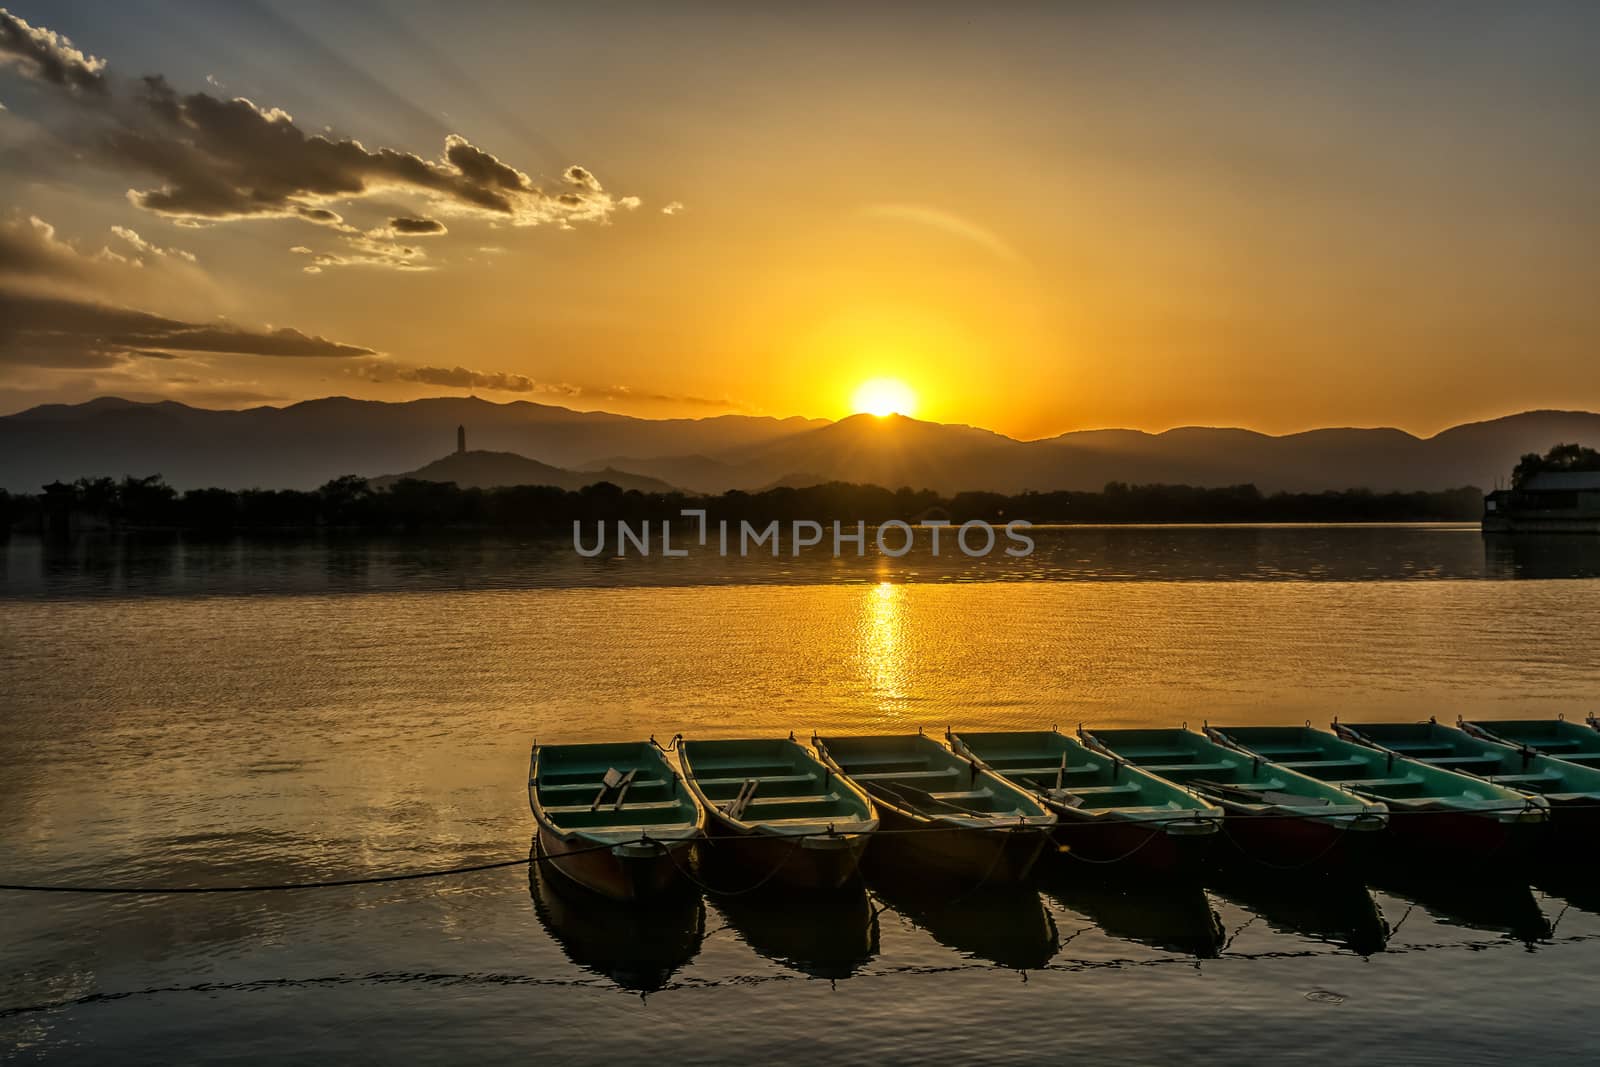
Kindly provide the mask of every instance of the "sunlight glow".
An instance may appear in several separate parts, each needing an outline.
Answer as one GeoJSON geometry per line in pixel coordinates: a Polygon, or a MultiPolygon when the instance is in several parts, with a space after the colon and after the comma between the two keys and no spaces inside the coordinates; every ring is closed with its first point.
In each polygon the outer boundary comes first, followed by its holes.
{"type": "Polygon", "coordinates": [[[896,379],[879,378],[864,382],[855,392],[852,402],[853,410],[882,417],[892,414],[911,416],[916,412],[916,396],[906,384],[896,379]]]}

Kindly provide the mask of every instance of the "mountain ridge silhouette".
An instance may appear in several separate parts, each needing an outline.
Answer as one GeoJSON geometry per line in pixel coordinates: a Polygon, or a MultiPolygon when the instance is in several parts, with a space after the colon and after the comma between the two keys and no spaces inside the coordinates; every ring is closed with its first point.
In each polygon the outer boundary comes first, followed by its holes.
{"type": "Polygon", "coordinates": [[[1099,489],[1109,482],[1226,485],[1253,483],[1264,491],[1341,489],[1426,490],[1472,485],[1487,489],[1506,479],[1519,456],[1567,441],[1600,445],[1600,413],[1545,409],[1468,422],[1423,438],[1394,428],[1327,427],[1280,435],[1229,427],[1182,426],[1159,432],[1123,429],[1080,430],[1024,442],[980,427],[865,415],[833,420],[737,415],[657,420],[519,401],[500,404],[474,397],[438,397],[398,403],[331,396],[280,407],[209,410],[169,401],[145,402],[103,396],[77,405],[44,405],[0,418],[0,488],[35,493],[44,483],[86,476],[160,473],[178,488],[313,488],[345,473],[374,478],[400,471],[417,472],[454,450],[456,426],[465,425],[474,450],[509,453],[583,479],[610,470],[700,493],[836,480],[933,489],[943,492],[1099,489]]]}

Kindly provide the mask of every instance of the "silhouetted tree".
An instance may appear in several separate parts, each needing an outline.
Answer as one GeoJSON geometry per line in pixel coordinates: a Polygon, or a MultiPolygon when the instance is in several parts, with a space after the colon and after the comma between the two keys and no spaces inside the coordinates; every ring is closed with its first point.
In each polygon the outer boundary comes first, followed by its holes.
{"type": "Polygon", "coordinates": [[[1600,451],[1574,443],[1563,443],[1555,446],[1542,456],[1537,453],[1530,453],[1523,455],[1514,469],[1512,477],[1512,488],[1522,488],[1534,475],[1544,472],[1573,471],[1600,471],[1600,451]]]}

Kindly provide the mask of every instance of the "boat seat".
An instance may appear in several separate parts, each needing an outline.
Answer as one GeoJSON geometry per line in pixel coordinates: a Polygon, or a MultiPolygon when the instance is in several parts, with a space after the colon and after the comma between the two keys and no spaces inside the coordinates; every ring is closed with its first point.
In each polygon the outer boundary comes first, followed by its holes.
{"type": "Polygon", "coordinates": [[[1415,776],[1404,776],[1400,777],[1365,779],[1348,779],[1342,780],[1342,784],[1346,784],[1353,788],[1369,790],[1376,788],[1393,787],[1418,784],[1423,780],[1415,776]]]}
{"type": "Polygon", "coordinates": [[[1310,772],[1345,770],[1361,770],[1367,766],[1366,762],[1352,758],[1339,758],[1335,759],[1321,759],[1286,761],[1273,761],[1279,766],[1290,770],[1310,772]]]}
{"type": "Polygon", "coordinates": [[[929,792],[929,796],[937,800],[948,802],[952,801],[984,799],[993,795],[989,789],[979,790],[929,792]]]}
{"type": "Polygon", "coordinates": [[[1147,763],[1141,762],[1137,765],[1147,771],[1158,774],[1177,772],[1201,772],[1222,771],[1229,770],[1239,764],[1231,761],[1197,761],[1177,763],[1147,763]]]}
{"type": "Polygon", "coordinates": [[[1253,746],[1246,745],[1254,752],[1258,754],[1263,758],[1279,763],[1286,763],[1292,760],[1317,760],[1323,758],[1322,750],[1309,747],[1253,746]]]}
{"type": "Polygon", "coordinates": [[[1413,742],[1398,741],[1386,743],[1380,738],[1377,743],[1382,747],[1387,748],[1407,757],[1425,761],[1431,757],[1447,757],[1457,753],[1456,749],[1447,744],[1423,741],[1413,742]]]}
{"type": "Polygon", "coordinates": [[[814,780],[817,776],[809,774],[797,775],[751,775],[732,777],[720,777],[714,778],[696,777],[695,781],[703,788],[711,788],[729,786],[741,786],[747,779],[756,778],[763,786],[783,784],[796,784],[814,780]]]}
{"type": "MultiPolygon", "coordinates": [[[[571,793],[580,795],[586,793],[591,797],[600,790],[601,780],[597,778],[591,781],[571,783],[548,783],[536,780],[535,784],[541,796],[557,793],[571,793]]],[[[640,789],[667,784],[667,780],[660,778],[635,778],[631,784],[634,789],[640,789]]],[[[615,796],[614,791],[608,791],[614,803],[615,796]]]]}
{"type": "Polygon", "coordinates": [[[837,818],[822,818],[816,816],[752,820],[752,824],[764,827],[813,828],[819,833],[825,833],[830,825],[841,834],[862,832],[861,828],[875,826],[875,820],[863,819],[854,815],[844,815],[837,818]]]}
{"type": "Polygon", "coordinates": [[[1502,757],[1491,755],[1468,756],[1464,755],[1444,755],[1433,757],[1415,757],[1420,762],[1431,765],[1453,768],[1479,767],[1492,765],[1497,766],[1503,762],[1502,757]]]}
{"type": "MultiPolygon", "coordinates": [[[[1059,762],[1052,764],[1016,767],[995,765],[995,769],[1005,776],[1047,777],[1052,781],[1060,768],[1059,762]]],[[[1069,763],[1064,771],[1067,776],[1077,774],[1098,772],[1099,768],[1096,764],[1090,763],[1073,764],[1069,763]]]]}
{"type": "Polygon", "coordinates": [[[773,797],[758,797],[753,800],[752,806],[765,810],[770,808],[790,805],[809,804],[821,801],[836,802],[839,798],[837,793],[830,792],[825,794],[820,793],[797,796],[773,797]]]}
{"type": "Polygon", "coordinates": [[[595,809],[588,803],[577,805],[553,806],[547,805],[543,808],[549,815],[587,814],[593,810],[599,813],[606,813],[666,811],[680,808],[683,802],[679,800],[672,800],[652,802],[625,802],[620,811],[616,812],[614,797],[610,800],[604,801],[595,809]]]}
{"type": "Polygon", "coordinates": [[[1079,787],[1071,788],[1067,791],[1074,795],[1086,798],[1111,797],[1118,795],[1137,795],[1141,790],[1141,785],[1137,783],[1124,783],[1112,785],[1079,787]]]}
{"type": "Polygon", "coordinates": [[[1493,782],[1503,784],[1525,784],[1529,785],[1540,783],[1559,784],[1563,778],[1559,775],[1547,772],[1534,772],[1532,773],[1500,774],[1491,776],[1493,782]]]}
{"type": "Polygon", "coordinates": [[[951,767],[939,770],[903,771],[890,771],[874,772],[849,775],[857,782],[898,781],[905,783],[924,781],[942,781],[966,772],[959,768],[951,767]]]}
{"type": "Polygon", "coordinates": [[[1186,749],[1141,751],[1135,748],[1126,752],[1115,750],[1117,756],[1126,762],[1142,765],[1150,761],[1175,762],[1194,758],[1194,753],[1186,749]]]}

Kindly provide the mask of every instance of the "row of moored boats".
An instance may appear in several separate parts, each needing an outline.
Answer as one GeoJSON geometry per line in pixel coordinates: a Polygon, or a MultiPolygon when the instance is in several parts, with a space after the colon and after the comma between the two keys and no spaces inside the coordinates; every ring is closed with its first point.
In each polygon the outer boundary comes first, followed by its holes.
{"type": "Polygon", "coordinates": [[[687,740],[533,746],[528,785],[542,861],[605,897],[635,901],[670,891],[690,880],[709,852],[721,868],[742,872],[743,889],[768,884],[825,891],[853,877],[867,847],[894,853],[896,863],[972,883],[1020,882],[1044,854],[1056,853],[1105,867],[1179,875],[1222,853],[1280,870],[1338,869],[1356,864],[1377,845],[1396,846],[1406,855],[1472,862],[1542,852],[1552,857],[1585,855],[1600,830],[1600,728],[1592,717],[1586,725],[1556,720],[1344,724],[1325,732],[1309,725],[1100,730],[952,732],[939,739],[921,734],[738,740],[687,740]]]}

